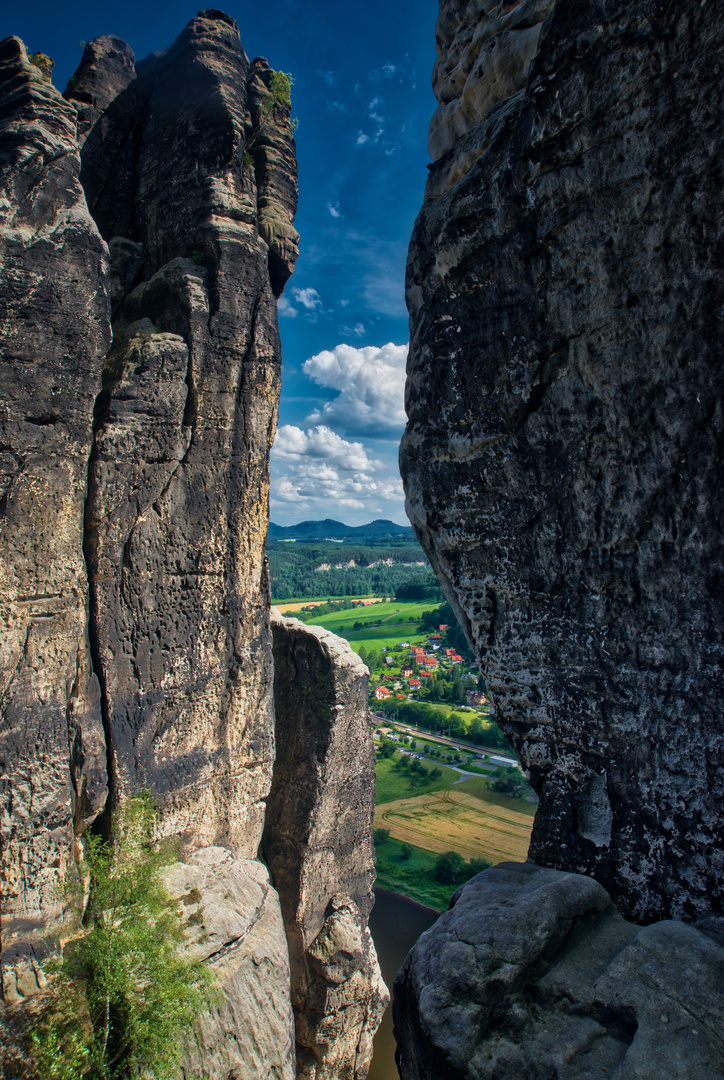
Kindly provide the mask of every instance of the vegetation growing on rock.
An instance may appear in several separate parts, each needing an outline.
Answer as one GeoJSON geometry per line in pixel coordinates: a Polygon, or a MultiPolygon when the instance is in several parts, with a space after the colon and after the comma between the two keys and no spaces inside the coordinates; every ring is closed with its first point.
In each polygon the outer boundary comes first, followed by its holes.
{"type": "Polygon", "coordinates": [[[160,869],[175,858],[172,847],[154,848],[151,842],[154,811],[148,796],[130,800],[115,818],[115,840],[109,844],[96,835],[88,838],[80,876],[89,880],[89,902],[84,912],[82,889],[67,894],[76,925],[50,978],[50,991],[42,1017],[29,1036],[28,1078],[40,1077],[55,1080],[122,1080],[143,1075],[160,1078],[172,1076],[181,1056],[184,1034],[213,997],[212,976],[206,967],[189,959],[180,949],[184,941],[183,915],[169,896],[160,877],[160,869]]]}

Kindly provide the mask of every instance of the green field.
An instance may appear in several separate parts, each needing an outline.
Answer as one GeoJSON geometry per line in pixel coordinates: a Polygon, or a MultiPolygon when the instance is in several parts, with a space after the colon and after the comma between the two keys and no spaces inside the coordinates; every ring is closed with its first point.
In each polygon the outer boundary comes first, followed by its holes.
{"type": "MultiPolygon", "coordinates": [[[[377,762],[376,769],[376,805],[396,800],[440,790],[459,780],[460,776],[457,771],[440,765],[443,776],[438,780],[421,784],[412,780],[410,775],[395,771],[393,767],[394,762],[399,756],[395,754],[395,758],[384,759],[377,762]]],[[[431,767],[430,762],[424,762],[427,768],[431,767]]]]}
{"type": "Polygon", "coordinates": [[[315,623],[346,639],[357,653],[363,646],[368,650],[392,649],[401,642],[420,643],[427,640],[427,634],[420,634],[417,629],[422,613],[438,606],[435,602],[409,602],[392,600],[370,605],[366,608],[358,607],[328,614],[315,619],[315,623]],[[354,630],[353,625],[358,622],[380,624],[362,629],[354,630]]]}
{"type": "Polygon", "coordinates": [[[451,896],[459,886],[458,884],[445,885],[435,880],[433,876],[437,855],[412,845],[406,845],[412,851],[408,859],[402,857],[404,844],[392,838],[390,838],[376,847],[376,882],[377,886],[408,897],[439,912],[445,911],[448,907],[451,896]]]}

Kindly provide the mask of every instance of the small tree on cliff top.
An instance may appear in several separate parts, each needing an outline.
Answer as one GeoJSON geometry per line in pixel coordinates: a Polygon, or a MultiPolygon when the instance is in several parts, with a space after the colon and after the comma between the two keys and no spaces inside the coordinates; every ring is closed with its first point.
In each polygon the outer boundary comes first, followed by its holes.
{"type": "Polygon", "coordinates": [[[184,935],[181,911],[167,893],[160,876],[161,867],[174,859],[173,853],[156,850],[150,845],[154,813],[149,797],[131,799],[115,819],[113,845],[93,836],[88,837],[84,867],[90,877],[90,899],[79,934],[66,946],[51,978],[51,991],[45,1013],[29,1037],[30,1062],[25,1076],[56,1080],[129,1080],[144,1077],[160,1080],[176,1072],[184,1034],[213,999],[212,976],[203,964],[190,961],[181,952],[184,935]]]}

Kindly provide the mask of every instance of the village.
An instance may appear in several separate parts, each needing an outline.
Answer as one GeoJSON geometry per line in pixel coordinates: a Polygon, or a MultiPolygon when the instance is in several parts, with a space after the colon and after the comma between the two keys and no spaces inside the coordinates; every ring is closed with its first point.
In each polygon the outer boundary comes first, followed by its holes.
{"type": "Polygon", "coordinates": [[[479,676],[476,664],[469,663],[453,648],[444,648],[444,635],[450,625],[439,624],[439,631],[428,635],[427,644],[412,644],[403,641],[381,659],[385,668],[380,672],[372,672],[369,695],[374,702],[425,700],[435,701],[448,700],[454,705],[477,709],[488,705],[487,693],[478,687],[479,676]],[[451,684],[447,694],[434,692],[435,685],[440,679],[451,684]]]}

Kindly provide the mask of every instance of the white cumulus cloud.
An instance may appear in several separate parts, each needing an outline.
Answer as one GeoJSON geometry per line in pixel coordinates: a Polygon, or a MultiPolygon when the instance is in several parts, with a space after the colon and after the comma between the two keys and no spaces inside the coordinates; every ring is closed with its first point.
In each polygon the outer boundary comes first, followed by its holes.
{"type": "Polygon", "coordinates": [[[361,442],[346,441],[324,424],[304,430],[294,425],[283,425],[279,430],[272,450],[273,496],[275,502],[316,509],[327,517],[335,506],[362,510],[371,503],[400,502],[401,486],[398,477],[385,474],[384,463],[371,457],[361,442]]]}
{"type": "Polygon", "coordinates": [[[338,391],[338,396],[311,414],[308,419],[311,424],[323,423],[341,426],[344,430],[358,433],[399,434],[405,423],[404,398],[405,368],[408,346],[389,343],[381,347],[369,346],[363,347],[341,344],[332,350],[325,350],[304,361],[303,372],[321,387],[338,391]]]}

